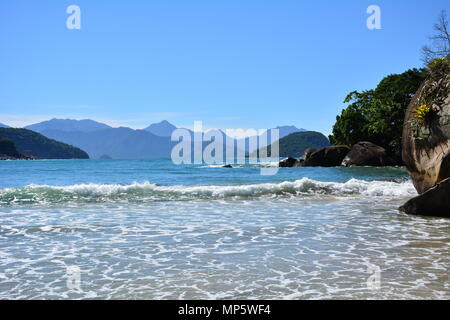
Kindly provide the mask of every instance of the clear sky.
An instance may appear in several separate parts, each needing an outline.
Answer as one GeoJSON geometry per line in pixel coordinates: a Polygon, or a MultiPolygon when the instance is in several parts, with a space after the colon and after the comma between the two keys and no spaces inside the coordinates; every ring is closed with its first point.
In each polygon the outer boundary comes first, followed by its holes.
{"type": "Polygon", "coordinates": [[[136,0],[108,1],[92,0],[50,1],[0,0],[0,122],[19,126],[55,117],[100,120],[115,126],[122,125],[138,128],[166,119],[178,126],[192,126],[194,120],[202,120],[205,126],[225,128],[266,128],[288,124],[330,134],[336,115],[342,110],[344,97],[351,91],[372,88],[386,75],[421,66],[420,47],[426,43],[440,10],[445,9],[450,13],[450,0],[388,0],[296,1],[278,0],[136,0]],[[381,30],[370,30],[366,27],[367,7],[373,3],[381,8],[381,30]],[[73,3],[81,8],[81,30],[68,30],[66,8],[73,3]]]}

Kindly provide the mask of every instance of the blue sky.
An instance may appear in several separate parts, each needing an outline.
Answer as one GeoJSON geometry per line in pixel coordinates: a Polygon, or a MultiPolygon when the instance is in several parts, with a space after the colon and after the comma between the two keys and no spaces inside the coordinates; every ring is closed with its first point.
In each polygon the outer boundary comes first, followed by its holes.
{"type": "Polygon", "coordinates": [[[377,1],[359,1],[215,0],[106,1],[94,0],[51,1],[1,0],[0,6],[0,122],[19,126],[54,117],[101,120],[115,126],[123,125],[139,128],[164,119],[180,126],[192,126],[194,120],[202,120],[205,126],[224,128],[266,128],[290,124],[330,134],[336,116],[343,107],[342,101],[349,91],[373,88],[385,75],[421,66],[420,49],[426,42],[441,9],[450,9],[448,0],[407,1],[403,0],[377,1]],[[81,9],[81,30],[66,29],[66,7],[76,3],[81,9]],[[366,29],[367,7],[375,3],[381,8],[382,30],[366,29]]]}

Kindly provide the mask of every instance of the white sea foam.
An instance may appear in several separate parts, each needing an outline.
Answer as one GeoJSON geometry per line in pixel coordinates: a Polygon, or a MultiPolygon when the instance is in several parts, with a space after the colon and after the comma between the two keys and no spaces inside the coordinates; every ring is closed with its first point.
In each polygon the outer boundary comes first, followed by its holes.
{"type": "MultiPolygon", "coordinates": [[[[401,214],[396,209],[405,199],[386,200],[386,196],[348,196],[345,201],[323,201],[320,196],[298,201],[296,195],[291,198],[244,200],[148,202],[137,204],[97,204],[38,207],[2,207],[0,211],[0,237],[2,244],[0,251],[0,299],[77,299],[94,297],[100,299],[307,299],[449,299],[450,289],[448,285],[449,221],[401,214]],[[66,283],[68,266],[78,266],[81,273],[81,292],[68,290],[66,283]],[[381,269],[381,291],[367,289],[368,268],[371,264],[381,269]]],[[[378,182],[374,182],[360,192],[373,192],[378,182]]],[[[347,190],[357,189],[358,183],[348,181],[347,190]]],[[[404,183],[379,182],[383,185],[400,187],[404,183]]],[[[69,194],[84,197],[72,191],[76,187],[71,185],[69,194]]],[[[65,194],[58,186],[57,193],[65,194]]]]}
{"type": "Polygon", "coordinates": [[[369,181],[352,179],[344,183],[334,182],[323,182],[305,178],[294,181],[287,181],[276,183],[268,183],[241,185],[234,185],[166,186],[157,185],[149,182],[133,183],[128,185],[110,184],[81,184],[66,186],[32,185],[21,188],[0,189],[0,204],[22,203],[33,203],[78,202],[97,202],[120,201],[126,200],[131,201],[152,201],[210,199],[226,199],[230,198],[249,199],[267,197],[273,198],[278,197],[309,195],[356,196],[395,197],[408,197],[416,195],[416,191],[410,181],[397,182],[387,181],[369,181]]]}

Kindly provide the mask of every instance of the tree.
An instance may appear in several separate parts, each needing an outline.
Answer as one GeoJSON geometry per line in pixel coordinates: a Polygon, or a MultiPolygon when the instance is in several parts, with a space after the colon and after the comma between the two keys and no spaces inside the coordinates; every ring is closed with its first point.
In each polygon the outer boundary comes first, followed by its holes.
{"type": "Polygon", "coordinates": [[[433,28],[436,32],[436,34],[430,37],[431,45],[426,45],[422,47],[422,59],[426,65],[432,60],[436,58],[442,58],[450,54],[450,32],[448,19],[446,11],[442,10],[439,16],[438,21],[433,28]]]}
{"type": "Polygon", "coordinates": [[[348,103],[352,102],[349,106],[342,111],[340,116],[336,116],[336,123],[333,127],[333,134],[329,136],[330,143],[337,145],[346,145],[350,146],[364,139],[367,135],[365,124],[368,116],[365,113],[365,107],[371,100],[373,94],[373,90],[369,90],[361,93],[354,91],[348,94],[343,103],[348,103]]]}
{"type": "Polygon", "coordinates": [[[401,157],[401,140],[403,123],[407,107],[411,99],[426,76],[425,69],[412,69],[400,74],[392,74],[382,79],[375,89],[360,92],[354,91],[349,94],[343,102],[350,104],[337,117],[330,140],[331,144],[341,144],[351,146],[360,141],[369,141],[386,148],[390,155],[400,161],[401,157]]]}

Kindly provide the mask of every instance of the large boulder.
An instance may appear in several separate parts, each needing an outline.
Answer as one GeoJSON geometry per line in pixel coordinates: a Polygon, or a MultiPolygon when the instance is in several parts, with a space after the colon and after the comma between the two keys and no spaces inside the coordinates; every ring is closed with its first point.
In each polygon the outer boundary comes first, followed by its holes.
{"type": "Polygon", "coordinates": [[[318,150],[313,148],[309,148],[305,150],[303,156],[300,158],[303,160],[305,160],[309,158],[311,154],[317,151],[318,150]]]}
{"type": "Polygon", "coordinates": [[[284,159],[279,162],[279,167],[296,167],[300,166],[300,161],[297,160],[297,159],[290,157],[284,159]]]}
{"type": "Polygon", "coordinates": [[[313,152],[308,155],[304,160],[301,166],[312,167],[320,166],[323,167],[331,167],[340,166],[343,160],[350,150],[350,148],[346,146],[329,146],[331,147],[326,147],[313,152]]]}
{"type": "Polygon", "coordinates": [[[440,182],[439,184],[420,195],[416,197],[411,199],[398,209],[401,211],[408,214],[428,216],[450,217],[450,177],[440,182]]]}
{"type": "Polygon", "coordinates": [[[355,143],[340,165],[345,166],[374,166],[378,167],[387,166],[391,166],[396,165],[395,161],[390,158],[385,149],[377,145],[366,141],[355,143]]]}
{"type": "Polygon", "coordinates": [[[404,124],[402,140],[402,154],[403,160],[417,190],[420,194],[426,191],[450,176],[450,55],[445,58],[434,60],[429,66],[429,76],[422,84],[411,101],[407,109],[404,124]]]}

